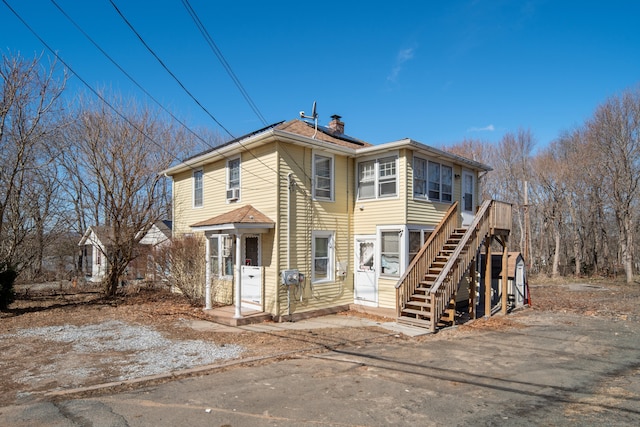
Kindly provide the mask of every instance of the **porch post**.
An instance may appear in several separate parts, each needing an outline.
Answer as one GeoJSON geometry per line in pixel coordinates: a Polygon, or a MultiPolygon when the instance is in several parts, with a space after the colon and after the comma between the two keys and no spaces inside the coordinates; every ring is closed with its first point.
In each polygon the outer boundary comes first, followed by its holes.
{"type": "Polygon", "coordinates": [[[242,267],[241,258],[241,234],[238,232],[236,232],[236,252],[235,256],[236,260],[235,285],[235,311],[234,318],[238,319],[242,318],[241,309],[241,265],[242,267]]]}
{"type": "Polygon", "coordinates": [[[477,286],[476,267],[476,263],[478,258],[476,256],[472,261],[470,268],[469,301],[469,309],[470,319],[476,319],[476,298],[477,286]]]}
{"type": "Polygon", "coordinates": [[[205,310],[212,310],[211,295],[211,264],[210,260],[211,256],[210,249],[211,243],[209,237],[205,235],[205,297],[205,310]]]}
{"type": "Polygon", "coordinates": [[[484,317],[487,318],[491,317],[491,304],[492,282],[492,276],[491,247],[493,236],[490,235],[486,240],[485,265],[484,279],[485,283],[485,306],[484,317]]]}

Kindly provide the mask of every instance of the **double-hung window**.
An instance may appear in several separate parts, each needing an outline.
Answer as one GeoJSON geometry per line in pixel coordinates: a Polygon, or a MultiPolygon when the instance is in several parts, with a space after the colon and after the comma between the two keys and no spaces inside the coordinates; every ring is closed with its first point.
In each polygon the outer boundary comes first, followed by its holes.
{"type": "Polygon", "coordinates": [[[358,169],[358,199],[370,199],[376,197],[376,182],[375,169],[376,161],[359,162],[358,169]]]}
{"type": "Polygon", "coordinates": [[[193,207],[203,207],[203,169],[198,169],[193,172],[193,207]]]}
{"type": "Polygon", "coordinates": [[[232,237],[227,235],[217,235],[209,238],[210,250],[210,271],[213,278],[232,277],[234,273],[234,245],[232,237]]]}
{"type": "Polygon", "coordinates": [[[314,155],[313,172],[313,194],[315,199],[333,200],[333,157],[316,154],[314,155]]]}
{"type": "Polygon", "coordinates": [[[227,201],[237,201],[240,197],[240,158],[227,160],[227,201]]]}
{"type": "Polygon", "coordinates": [[[312,238],[312,252],[313,256],[312,265],[312,283],[326,282],[334,280],[334,233],[331,231],[314,231],[312,238]]]}
{"type": "Polygon", "coordinates": [[[397,192],[396,189],[397,174],[396,157],[387,157],[379,160],[378,164],[379,170],[379,189],[378,196],[380,197],[395,196],[397,192]]]}
{"type": "Polygon", "coordinates": [[[384,158],[362,162],[358,163],[358,199],[362,200],[397,196],[397,156],[390,156],[384,158]]]}
{"type": "Polygon", "coordinates": [[[414,197],[421,198],[427,198],[427,172],[428,168],[427,166],[428,162],[424,159],[416,157],[414,157],[413,168],[413,185],[414,197]]]}
{"type": "Polygon", "coordinates": [[[387,276],[400,277],[401,257],[400,249],[401,237],[401,232],[398,230],[390,230],[388,231],[382,231],[380,235],[381,242],[380,251],[380,259],[381,275],[387,276]]]}
{"type": "Polygon", "coordinates": [[[432,231],[427,229],[422,229],[420,230],[409,230],[409,238],[408,245],[409,243],[408,252],[408,261],[409,263],[413,260],[427,240],[431,234],[432,231]]]}

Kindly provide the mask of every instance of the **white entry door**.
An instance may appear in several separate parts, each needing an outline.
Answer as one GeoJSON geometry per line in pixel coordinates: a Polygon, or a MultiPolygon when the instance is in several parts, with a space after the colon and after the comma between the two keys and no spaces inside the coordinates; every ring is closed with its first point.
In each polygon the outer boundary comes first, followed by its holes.
{"type": "Polygon", "coordinates": [[[378,293],[376,277],[375,236],[361,236],[355,238],[355,263],[354,286],[354,302],[358,304],[373,306],[377,306],[378,302],[378,293]]]}
{"type": "Polygon", "coordinates": [[[242,277],[241,280],[241,293],[242,305],[254,309],[262,310],[262,268],[260,265],[260,238],[256,235],[248,235],[244,237],[243,264],[241,268],[242,277]]]}
{"type": "Polygon", "coordinates": [[[262,310],[262,267],[258,266],[242,266],[241,269],[242,274],[241,285],[241,291],[242,305],[251,308],[262,310]]]}
{"type": "Polygon", "coordinates": [[[475,177],[472,172],[463,170],[462,173],[462,226],[468,226],[472,223],[475,213],[475,177]]]}

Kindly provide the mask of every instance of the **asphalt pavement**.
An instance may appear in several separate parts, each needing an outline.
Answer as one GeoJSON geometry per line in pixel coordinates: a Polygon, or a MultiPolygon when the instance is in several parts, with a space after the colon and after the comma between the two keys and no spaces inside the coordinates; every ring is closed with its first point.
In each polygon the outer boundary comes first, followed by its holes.
{"type": "Polygon", "coordinates": [[[304,353],[292,358],[277,359],[212,370],[199,376],[87,398],[61,395],[22,405],[0,408],[0,425],[15,426],[290,426],[417,426],[464,425],[485,426],[640,425],[640,325],[634,322],[574,315],[525,311],[511,316],[526,327],[495,330],[465,330],[448,337],[444,334],[400,339],[390,334],[388,339],[321,353],[304,353]]]}

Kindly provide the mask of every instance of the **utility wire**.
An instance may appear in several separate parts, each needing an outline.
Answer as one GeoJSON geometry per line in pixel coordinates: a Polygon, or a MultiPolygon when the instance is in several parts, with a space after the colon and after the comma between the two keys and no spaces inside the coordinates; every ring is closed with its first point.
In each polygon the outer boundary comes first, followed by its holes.
{"type": "MultiPolygon", "coordinates": [[[[214,150],[218,150],[218,148],[212,145],[189,127],[189,126],[174,115],[169,109],[165,107],[141,85],[103,49],[69,16],[55,0],[50,0],[54,5],[93,45],[115,66],[133,83],[146,95],[185,129],[203,143],[214,150]]],[[[270,184],[273,184],[264,178],[260,177],[243,167],[242,169],[261,179],[270,184]]],[[[228,160],[229,158],[221,153],[220,153],[222,157],[228,160]]],[[[223,181],[217,180],[219,182],[224,183],[223,181]]],[[[180,159],[175,159],[180,161],[180,159]]]]}
{"type": "Polygon", "coordinates": [[[118,116],[128,123],[130,126],[141,134],[157,147],[162,150],[175,160],[177,160],[183,163],[192,170],[200,169],[183,162],[154,139],[136,125],[128,118],[116,108],[84,79],[77,73],[73,69],[63,58],[59,56],[57,52],[52,49],[49,45],[21,16],[6,0],[1,0],[5,5],[40,42],[48,50],[74,75],[99,99],[113,111],[118,116]]]}
{"type": "MultiPolygon", "coordinates": [[[[177,77],[164,63],[144,40],[141,35],[137,32],[133,26],[126,18],[114,2],[113,0],[109,0],[111,4],[118,14],[146,48],[156,59],[162,66],[174,79],[187,94],[223,129],[233,138],[233,136],[188,90],[177,77]]],[[[241,141],[237,141],[238,144],[246,150],[248,154],[249,154],[265,167],[278,175],[278,171],[265,163],[250,150],[249,150],[243,145],[241,141]]]]}
{"type": "Polygon", "coordinates": [[[227,134],[233,138],[235,138],[232,133],[217,120],[198,100],[184,85],[170,69],[165,64],[153,50],[145,41],[112,0],[109,0],[111,4],[122,19],[145,47],[156,59],[161,65],[173,78],[180,86],[208,116],[224,130],[227,134]]]}
{"type": "Polygon", "coordinates": [[[200,19],[190,4],[188,0],[181,0],[184,6],[212,50],[240,92],[251,108],[266,127],[267,122],[262,114],[247,92],[213,39],[200,19]]]}

